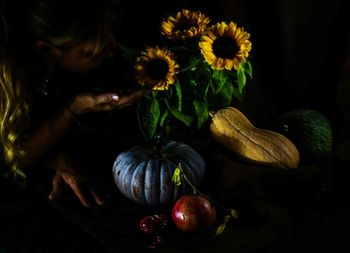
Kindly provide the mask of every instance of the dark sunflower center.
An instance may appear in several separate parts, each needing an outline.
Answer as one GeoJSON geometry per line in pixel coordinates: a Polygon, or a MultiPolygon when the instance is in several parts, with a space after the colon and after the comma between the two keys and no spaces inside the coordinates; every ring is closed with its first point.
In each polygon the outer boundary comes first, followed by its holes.
{"type": "Polygon", "coordinates": [[[234,57],[237,53],[239,49],[236,42],[233,38],[229,37],[220,37],[216,39],[213,44],[213,51],[215,55],[216,56],[222,58],[234,58],[234,57]]]}
{"type": "Polygon", "coordinates": [[[148,63],[146,71],[148,76],[152,79],[155,80],[162,80],[167,74],[169,70],[168,64],[163,60],[161,59],[155,59],[153,60],[152,60],[148,63]]]}
{"type": "Polygon", "coordinates": [[[175,31],[183,31],[188,30],[192,27],[195,26],[189,22],[183,21],[182,23],[181,21],[177,23],[175,27],[175,31]]]}

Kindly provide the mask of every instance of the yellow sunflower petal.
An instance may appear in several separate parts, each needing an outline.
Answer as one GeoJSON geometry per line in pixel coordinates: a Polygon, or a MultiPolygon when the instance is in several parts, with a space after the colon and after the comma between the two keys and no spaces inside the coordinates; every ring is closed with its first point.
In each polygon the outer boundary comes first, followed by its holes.
{"type": "Polygon", "coordinates": [[[234,58],[233,61],[234,68],[236,71],[239,67],[241,63],[238,59],[239,58],[234,58]]]}
{"type": "Polygon", "coordinates": [[[224,64],[224,68],[228,70],[232,70],[233,66],[233,60],[231,59],[225,59],[224,64]]]}
{"type": "Polygon", "coordinates": [[[229,35],[231,36],[235,34],[237,30],[237,26],[234,22],[230,22],[227,27],[228,36],[229,35]]]}
{"type": "Polygon", "coordinates": [[[215,55],[213,54],[206,54],[205,60],[210,64],[213,64],[216,59],[217,59],[215,55]]]}
{"type": "Polygon", "coordinates": [[[199,43],[199,47],[202,48],[200,49],[206,52],[211,52],[213,51],[212,46],[210,43],[199,43]]]}
{"type": "Polygon", "coordinates": [[[165,34],[170,34],[172,32],[173,28],[174,28],[172,24],[165,22],[163,22],[161,26],[162,33],[165,34]]]}
{"type": "Polygon", "coordinates": [[[189,38],[197,37],[201,36],[204,32],[209,22],[209,20],[206,16],[199,12],[192,12],[186,9],[182,9],[181,11],[177,12],[174,16],[170,16],[162,22],[161,29],[161,33],[166,37],[173,40],[177,39],[181,39],[183,40],[189,38]],[[189,27],[186,29],[180,30],[175,28],[179,25],[182,27],[189,27]]]}
{"type": "Polygon", "coordinates": [[[251,42],[248,40],[251,35],[243,30],[245,29],[237,27],[236,23],[232,22],[227,24],[224,22],[220,22],[215,24],[208,28],[206,34],[201,37],[199,44],[200,49],[203,56],[205,60],[213,69],[217,69],[219,70],[223,69],[232,70],[232,68],[237,69],[241,63],[245,62],[248,56],[252,46],[251,42]],[[230,38],[234,41],[235,45],[232,44],[232,50],[236,50],[238,51],[232,53],[231,48],[223,47],[221,50],[214,52],[214,45],[221,37],[230,38]],[[216,55],[217,52],[220,55],[216,55]],[[234,47],[238,47],[235,49],[233,47],[234,47]],[[227,55],[224,53],[227,52],[227,55]]]}
{"type": "Polygon", "coordinates": [[[208,36],[204,35],[201,37],[201,42],[212,44],[216,38],[214,35],[214,39],[208,36]]]}
{"type": "Polygon", "coordinates": [[[222,36],[224,35],[227,27],[226,23],[222,22],[218,25],[217,34],[217,35],[221,37],[222,36]]]}

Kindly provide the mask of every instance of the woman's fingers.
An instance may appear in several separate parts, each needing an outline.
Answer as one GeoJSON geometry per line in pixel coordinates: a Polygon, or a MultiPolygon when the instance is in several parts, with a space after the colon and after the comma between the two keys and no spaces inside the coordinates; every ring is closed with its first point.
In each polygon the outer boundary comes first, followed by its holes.
{"type": "Polygon", "coordinates": [[[100,196],[95,189],[97,188],[91,188],[95,185],[91,178],[90,180],[84,175],[86,174],[79,173],[79,165],[70,158],[65,156],[58,156],[54,164],[54,168],[57,170],[52,180],[52,190],[48,197],[50,200],[54,200],[62,195],[64,187],[69,187],[73,191],[75,195],[84,206],[87,207],[91,206],[92,201],[99,205],[103,205],[105,201],[100,196]],[[73,166],[75,166],[73,170],[73,166]]]}
{"type": "Polygon", "coordinates": [[[109,111],[117,108],[121,108],[127,106],[131,104],[148,93],[151,89],[147,87],[142,87],[133,90],[133,91],[126,93],[122,95],[115,93],[107,93],[98,95],[86,94],[79,94],[76,98],[72,103],[69,108],[75,113],[79,115],[79,114],[89,112],[105,111],[109,111]]]}
{"type": "Polygon", "coordinates": [[[114,93],[107,93],[109,94],[98,95],[94,97],[94,103],[92,106],[91,111],[108,111],[113,110],[116,106],[117,108],[117,104],[120,100],[120,96],[114,93]]]}
{"type": "Polygon", "coordinates": [[[102,109],[109,110],[110,110],[116,107],[121,107],[132,104],[133,102],[147,94],[151,89],[147,88],[139,88],[134,90],[130,93],[124,94],[120,96],[114,93],[109,93],[101,95],[98,95],[95,99],[96,105],[102,109]]]}
{"type": "MultiPolygon", "coordinates": [[[[52,187],[53,185],[52,191],[49,196],[49,200],[54,200],[61,196],[63,183],[64,183],[70,187],[83,205],[86,207],[90,207],[91,206],[87,196],[83,191],[78,181],[71,175],[63,175],[60,173],[56,173],[54,177],[52,183],[52,187]]],[[[98,205],[102,205],[106,202],[96,193],[95,189],[89,188],[89,192],[94,200],[98,205]]]]}
{"type": "Polygon", "coordinates": [[[63,180],[60,174],[58,173],[56,173],[52,181],[52,187],[53,187],[51,192],[49,196],[49,199],[52,200],[56,199],[58,197],[62,194],[62,184],[63,180]]]}
{"type": "Polygon", "coordinates": [[[139,88],[135,90],[128,94],[126,94],[120,97],[120,98],[117,102],[116,100],[115,106],[121,108],[130,105],[138,99],[146,95],[152,89],[146,88],[139,88]]]}
{"type": "Polygon", "coordinates": [[[98,95],[95,97],[95,101],[96,105],[102,105],[107,104],[114,103],[118,101],[119,101],[119,96],[117,94],[113,93],[106,93],[108,94],[98,95]]]}
{"type": "Polygon", "coordinates": [[[102,205],[104,204],[104,200],[96,193],[96,191],[90,188],[90,192],[94,199],[97,204],[102,205]]]}
{"type": "Polygon", "coordinates": [[[113,104],[115,104],[118,100],[119,102],[119,95],[115,93],[108,93],[100,95],[86,94],[81,94],[75,97],[75,98],[71,103],[69,106],[72,112],[78,115],[85,113],[99,111],[103,111],[108,109],[108,107],[113,108],[113,104]]]}
{"type": "Polygon", "coordinates": [[[68,184],[80,201],[85,207],[89,207],[90,205],[90,201],[89,203],[88,199],[81,189],[77,180],[71,176],[63,176],[63,178],[67,184],[68,184]]]}

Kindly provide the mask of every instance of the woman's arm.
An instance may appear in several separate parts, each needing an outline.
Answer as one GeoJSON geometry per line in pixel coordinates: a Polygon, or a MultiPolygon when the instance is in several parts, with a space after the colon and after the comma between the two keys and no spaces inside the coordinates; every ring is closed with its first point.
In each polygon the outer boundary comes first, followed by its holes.
{"type": "Polygon", "coordinates": [[[36,161],[46,154],[49,149],[62,139],[66,132],[70,127],[76,120],[76,117],[69,108],[69,103],[60,111],[55,114],[50,118],[43,123],[27,140],[25,147],[26,147],[27,159],[29,163],[36,161]]]}
{"type": "Polygon", "coordinates": [[[68,103],[61,111],[55,114],[41,125],[27,140],[26,145],[27,159],[29,163],[37,161],[39,159],[49,151],[49,149],[62,139],[72,124],[76,122],[79,115],[90,112],[109,111],[117,108],[121,108],[129,105],[151,90],[148,88],[138,88],[129,93],[119,96],[114,93],[109,93],[100,95],[84,94],[77,95],[72,102],[68,103]]]}
{"type": "MultiPolygon", "coordinates": [[[[145,95],[151,89],[147,88],[140,88],[132,91],[119,97],[118,95],[114,94],[95,95],[85,94],[78,95],[72,102],[68,104],[59,112],[54,115],[40,126],[34,134],[28,139],[27,146],[27,154],[29,162],[35,162],[45,155],[49,150],[52,147],[63,138],[66,132],[80,114],[89,112],[108,111],[117,108],[121,108],[131,104],[136,100],[145,95]]],[[[49,162],[50,166],[56,171],[52,183],[52,190],[49,196],[49,200],[54,200],[61,195],[63,187],[67,186],[71,188],[76,196],[85,207],[91,206],[91,200],[100,205],[104,202],[97,192],[93,184],[91,185],[82,173],[80,161],[75,161],[73,157],[68,157],[63,154],[59,154],[49,162]]]]}

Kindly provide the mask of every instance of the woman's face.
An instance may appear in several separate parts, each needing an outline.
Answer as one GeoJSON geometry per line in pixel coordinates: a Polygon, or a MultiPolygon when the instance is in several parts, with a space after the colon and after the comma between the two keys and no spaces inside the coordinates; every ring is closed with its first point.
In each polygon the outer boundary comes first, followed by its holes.
{"type": "Polygon", "coordinates": [[[59,57],[57,57],[57,64],[61,67],[68,70],[76,72],[87,73],[93,71],[97,67],[98,67],[103,60],[108,57],[112,57],[114,55],[116,48],[116,42],[112,36],[106,36],[106,40],[104,44],[96,50],[96,41],[88,41],[77,45],[69,49],[60,50],[59,57]]]}

